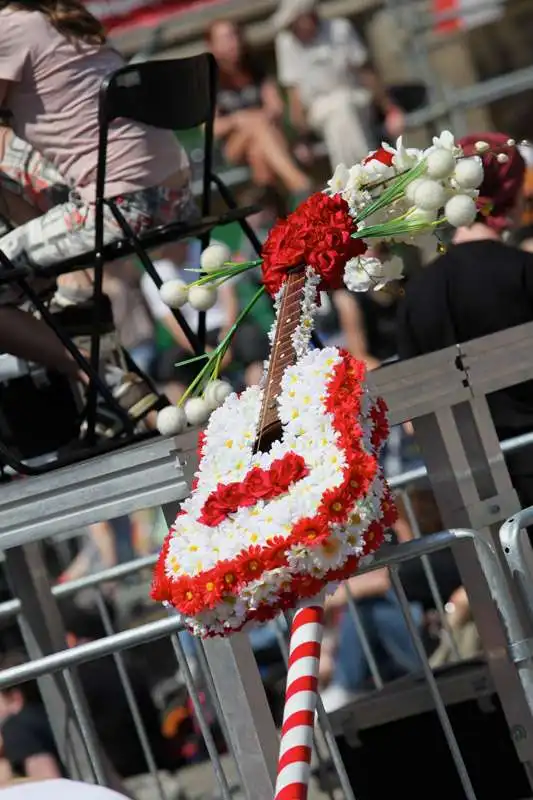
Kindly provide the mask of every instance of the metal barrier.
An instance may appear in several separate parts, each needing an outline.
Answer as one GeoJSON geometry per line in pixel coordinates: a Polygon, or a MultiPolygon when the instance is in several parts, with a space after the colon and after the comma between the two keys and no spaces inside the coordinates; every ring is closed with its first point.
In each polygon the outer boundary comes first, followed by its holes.
{"type": "MultiPolygon", "coordinates": [[[[484,395],[530,378],[533,368],[532,323],[424,357],[382,368],[371,375],[376,389],[387,401],[393,425],[411,419],[445,527],[461,531],[403,544],[378,556],[371,568],[392,565],[392,583],[402,608],[407,609],[395,571],[401,560],[452,545],[487,658],[488,669],[512,735],[513,747],[533,789],[533,739],[532,680],[529,660],[516,661],[513,648],[526,647],[533,630],[530,610],[499,546],[499,525],[519,508],[484,395]]],[[[74,591],[76,587],[60,587],[53,594],[42,566],[39,542],[48,535],[164,503],[166,519],[173,519],[179,502],[186,496],[195,467],[195,432],[189,432],[173,442],[158,440],[45,476],[6,486],[0,494],[0,541],[6,550],[6,566],[20,605],[23,633],[32,662],[17,672],[0,675],[0,685],[37,675],[62,759],[76,753],[76,768],[85,779],[112,782],[104,754],[99,750],[74,665],[98,655],[113,653],[159,637],[176,639],[177,623],[171,618],[65,652],[65,637],[54,595],[74,591]]],[[[210,678],[206,681],[237,769],[240,786],[247,800],[272,800],[278,739],[247,637],[243,633],[227,639],[202,642],[203,668],[209,666],[210,678]]],[[[473,796],[444,719],[442,704],[437,707],[468,798],[473,796]]],[[[335,724],[332,732],[326,725],[324,737],[336,766],[341,764],[335,749],[335,724]]],[[[175,650],[189,691],[194,692],[178,640],[175,650]]],[[[215,761],[220,790],[225,798],[229,790],[215,761]]],[[[344,796],[351,797],[343,777],[344,796]]],[[[424,664],[425,677],[431,681],[429,668],[424,664]]],[[[116,575],[135,568],[125,565],[116,575]]],[[[436,704],[435,687],[429,689],[436,704]]],[[[387,695],[387,685],[378,693],[387,695]]]]}
{"type": "MultiPolygon", "coordinates": [[[[159,799],[165,800],[166,795],[127,673],[122,654],[124,650],[165,638],[169,639],[192,702],[210,757],[221,798],[225,799],[232,797],[229,783],[204,713],[197,686],[182,645],[177,634],[181,627],[176,617],[171,617],[119,633],[114,633],[99,585],[104,581],[135,573],[151,565],[153,558],[145,558],[76,582],[69,586],[56,587],[55,594],[64,596],[91,587],[96,588],[98,607],[108,634],[105,638],[46,656],[19,666],[0,672],[0,690],[59,672],[63,674],[71,691],[69,679],[74,668],[86,662],[110,655],[114,656],[130,709],[134,726],[141,742],[148,770],[152,774],[159,799]]],[[[436,681],[428,664],[417,627],[414,623],[397,568],[404,562],[454,546],[459,559],[464,549],[474,550],[475,543],[483,548],[491,565],[491,580],[498,588],[497,602],[504,614],[511,648],[518,646],[526,636],[508,611],[510,604],[504,576],[495,553],[489,543],[474,531],[452,531],[391,547],[386,547],[361,571],[361,575],[386,567],[390,570],[391,580],[422,665],[423,672],[466,796],[470,800],[476,797],[436,681]]],[[[338,750],[335,735],[343,725],[343,712],[338,713],[331,722],[320,707],[318,717],[329,755],[337,770],[344,797],[351,800],[355,797],[338,750]]],[[[81,726],[84,745],[96,780],[103,781],[103,773],[98,757],[98,746],[91,731],[81,726]]],[[[198,663],[223,731],[224,723],[209,667],[200,645],[198,663]]],[[[533,706],[533,674],[529,661],[521,671],[529,700],[533,706]]],[[[0,616],[4,618],[18,611],[17,603],[0,606],[0,616]]],[[[242,788],[248,798],[256,797],[254,785],[244,785],[240,774],[242,788]]],[[[494,601],[488,601],[487,613],[498,614],[494,601]]],[[[485,642],[488,653],[493,652],[494,643],[485,642]]],[[[282,643],[282,651],[286,657],[286,650],[282,643]]]]}

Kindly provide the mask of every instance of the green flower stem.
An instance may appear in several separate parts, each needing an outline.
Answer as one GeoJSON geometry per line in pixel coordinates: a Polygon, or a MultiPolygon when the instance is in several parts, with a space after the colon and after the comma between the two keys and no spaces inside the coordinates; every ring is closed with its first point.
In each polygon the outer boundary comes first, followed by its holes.
{"type": "Polygon", "coordinates": [[[238,327],[252,309],[265,291],[265,287],[261,286],[246,306],[240,313],[224,338],[217,346],[212,353],[207,356],[208,360],[206,364],[194,380],[189,386],[180,399],[178,405],[182,406],[188,398],[204,381],[207,382],[218,375],[223,358],[229,348],[232,339],[238,327]]]}
{"type": "MultiPolygon", "coordinates": [[[[243,273],[262,265],[262,260],[247,262],[240,264],[233,264],[228,268],[223,268],[214,272],[204,275],[189,285],[199,286],[215,282],[219,285],[229,279],[243,273]]],[[[187,268],[187,271],[201,273],[201,269],[191,268],[187,268]]]]}
{"type": "Polygon", "coordinates": [[[372,202],[359,213],[356,218],[356,223],[364,220],[378,211],[390,205],[395,201],[404,195],[406,187],[414,180],[424,174],[426,170],[426,165],[425,160],[401,175],[372,202]]]}

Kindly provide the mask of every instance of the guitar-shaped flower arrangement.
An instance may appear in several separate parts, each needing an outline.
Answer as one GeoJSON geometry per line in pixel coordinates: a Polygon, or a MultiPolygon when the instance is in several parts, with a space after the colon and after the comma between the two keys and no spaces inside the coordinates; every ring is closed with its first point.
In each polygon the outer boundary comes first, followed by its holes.
{"type": "MultiPolygon", "coordinates": [[[[375,552],[395,518],[394,504],[379,464],[379,451],[388,434],[385,404],[368,389],[364,365],[339,348],[312,349],[310,342],[319,291],[339,288],[344,283],[353,290],[375,289],[400,276],[387,262],[367,254],[372,238],[389,251],[423,233],[435,233],[444,222],[465,225],[475,220],[477,189],[484,177],[480,157],[466,158],[446,131],[427,152],[385,146],[351,169],[339,166],[326,192],[316,193],[270,231],[259,261],[233,265],[219,245],[207,249],[202,260],[203,276],[189,287],[167,285],[163,295],[172,306],[190,302],[205,310],[213,287],[245,270],[262,266],[264,287],[275,300],[276,316],[271,336],[272,346],[262,385],[246,389],[240,396],[231,393],[217,375],[233,332],[213,351],[186,394],[183,408],[166,410],[160,428],[176,434],[187,421],[199,423],[221,399],[224,403],[212,412],[199,442],[199,464],[190,496],[184,503],[162,549],[153,584],[152,597],[176,609],[191,632],[203,636],[228,635],[252,621],[263,622],[288,609],[297,609],[292,629],[286,708],[276,798],[306,798],[322,623],[323,593],[328,585],[353,575],[362,558],[375,552]]],[[[260,295],[261,289],[238,320],[236,326],[260,295]]],[[[479,154],[487,149],[479,142],[479,154]]]]}

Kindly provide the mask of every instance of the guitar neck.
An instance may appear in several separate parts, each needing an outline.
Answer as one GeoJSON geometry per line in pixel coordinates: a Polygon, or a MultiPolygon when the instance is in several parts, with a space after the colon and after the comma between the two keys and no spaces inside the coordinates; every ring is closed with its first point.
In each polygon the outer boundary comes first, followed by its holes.
{"type": "Polygon", "coordinates": [[[264,430],[276,423],[278,419],[277,398],[281,391],[281,382],[283,374],[287,367],[295,363],[296,358],[292,342],[292,337],[300,322],[301,312],[301,306],[306,279],[305,269],[302,269],[289,274],[278,314],[275,338],[272,345],[271,354],[261,412],[261,429],[264,430]]]}

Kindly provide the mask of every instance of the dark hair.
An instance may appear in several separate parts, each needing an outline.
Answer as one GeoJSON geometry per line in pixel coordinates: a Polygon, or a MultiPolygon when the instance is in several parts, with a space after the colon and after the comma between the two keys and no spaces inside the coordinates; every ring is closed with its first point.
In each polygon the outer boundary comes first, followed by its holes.
{"type": "Polygon", "coordinates": [[[529,225],[518,228],[510,233],[509,239],[509,243],[516,247],[520,247],[523,243],[528,240],[533,239],[533,225],[529,225]]]}
{"type": "MultiPolygon", "coordinates": [[[[259,67],[256,60],[251,53],[244,37],[242,27],[233,21],[221,18],[212,21],[207,28],[204,35],[206,43],[210,45],[212,41],[214,32],[217,27],[222,24],[227,24],[233,27],[241,45],[241,54],[239,66],[241,75],[246,77],[254,81],[262,75],[262,71],[259,67]]],[[[226,73],[222,65],[218,64],[218,84],[220,89],[232,89],[234,85],[234,77],[226,73]]]]}
{"type": "MultiPolygon", "coordinates": [[[[7,695],[17,691],[22,695],[24,702],[33,705],[43,703],[36,679],[25,682],[0,690],[7,695]]],[[[16,650],[7,653],[0,661],[0,671],[18,667],[28,662],[27,656],[21,651],[16,650]]]]}
{"type": "MultiPolygon", "coordinates": [[[[60,610],[66,632],[71,634],[78,639],[93,640],[99,639],[105,637],[107,633],[104,623],[100,614],[96,607],[83,607],[71,601],[69,602],[60,602],[60,610]]],[[[115,617],[114,608],[110,603],[106,602],[106,607],[114,627],[115,617]]]]}
{"type": "Polygon", "coordinates": [[[42,13],[59,32],[67,38],[77,39],[90,44],[104,44],[106,40],[105,30],[102,24],[91,14],[80,0],[0,0],[0,10],[11,7],[15,9],[42,13]]]}

